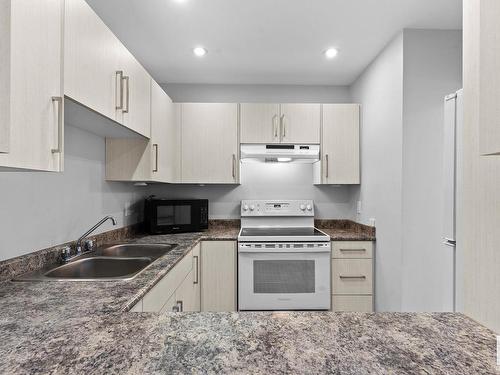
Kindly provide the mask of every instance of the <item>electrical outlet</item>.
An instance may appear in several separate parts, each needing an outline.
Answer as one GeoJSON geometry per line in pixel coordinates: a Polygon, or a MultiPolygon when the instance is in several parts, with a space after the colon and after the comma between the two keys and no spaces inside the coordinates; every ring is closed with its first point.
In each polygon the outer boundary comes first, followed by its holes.
{"type": "Polygon", "coordinates": [[[357,202],[357,214],[361,214],[362,208],[362,201],[360,200],[358,201],[357,202]]]}
{"type": "Polygon", "coordinates": [[[374,219],[376,218],[370,218],[369,221],[369,226],[375,227],[376,220],[374,219]]]}
{"type": "Polygon", "coordinates": [[[125,205],[124,212],[124,216],[126,217],[130,216],[134,214],[133,204],[130,202],[126,202],[125,205]]]}

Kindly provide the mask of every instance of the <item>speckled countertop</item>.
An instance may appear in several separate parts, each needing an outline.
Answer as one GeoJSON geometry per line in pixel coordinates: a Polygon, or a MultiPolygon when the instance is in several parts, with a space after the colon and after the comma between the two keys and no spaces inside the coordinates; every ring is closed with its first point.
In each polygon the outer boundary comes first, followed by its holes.
{"type": "Polygon", "coordinates": [[[4,282],[0,284],[0,374],[73,373],[95,374],[258,373],[289,373],[382,374],[393,373],[438,374],[494,374],[496,341],[492,332],[461,314],[383,313],[370,314],[317,312],[271,313],[178,313],[155,314],[127,312],[128,308],[200,240],[235,240],[238,232],[238,227],[212,227],[208,232],[200,233],[142,237],[132,240],[139,242],[177,243],[177,247],[133,280],[110,282],[4,282]]]}

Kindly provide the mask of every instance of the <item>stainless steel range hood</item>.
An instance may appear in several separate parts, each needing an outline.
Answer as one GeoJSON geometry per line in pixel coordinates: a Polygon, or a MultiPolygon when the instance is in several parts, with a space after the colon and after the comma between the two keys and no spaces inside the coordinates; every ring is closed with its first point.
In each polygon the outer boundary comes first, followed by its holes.
{"type": "Polygon", "coordinates": [[[308,163],[314,163],[319,161],[319,156],[320,146],[316,144],[305,144],[301,145],[283,144],[241,144],[241,159],[243,162],[248,161],[273,162],[285,162],[308,163]]]}

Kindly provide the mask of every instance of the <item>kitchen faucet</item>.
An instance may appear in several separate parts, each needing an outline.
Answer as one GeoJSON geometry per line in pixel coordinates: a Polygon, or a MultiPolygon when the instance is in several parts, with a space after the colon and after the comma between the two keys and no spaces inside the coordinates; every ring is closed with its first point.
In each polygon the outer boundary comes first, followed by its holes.
{"type": "Polygon", "coordinates": [[[115,218],[112,216],[107,216],[102,219],[96,224],[82,235],[77,241],[76,246],[76,254],[79,255],[83,252],[82,249],[82,241],[93,232],[100,226],[108,220],[112,221],[113,225],[117,225],[115,218]]]}

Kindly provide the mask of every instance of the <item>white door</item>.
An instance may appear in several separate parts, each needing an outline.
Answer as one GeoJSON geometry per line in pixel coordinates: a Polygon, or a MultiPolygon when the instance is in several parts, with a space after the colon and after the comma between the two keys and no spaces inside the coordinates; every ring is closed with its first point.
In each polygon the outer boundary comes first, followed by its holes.
{"type": "Polygon", "coordinates": [[[320,139],[321,109],[321,104],[281,104],[280,133],[281,143],[287,143],[320,144],[320,139]]]}
{"type": "Polygon", "coordinates": [[[279,104],[257,103],[242,103],[240,106],[240,117],[241,143],[263,143],[265,144],[280,143],[280,131],[279,108],[279,104]]]}
{"type": "Polygon", "coordinates": [[[211,103],[182,103],[181,108],[181,131],[182,137],[181,156],[181,175],[183,183],[238,183],[238,173],[238,109],[237,104],[211,103]]]}
{"type": "Polygon", "coordinates": [[[5,29],[3,24],[1,28],[6,34],[1,37],[10,37],[10,49],[1,52],[9,55],[10,66],[2,66],[0,70],[10,69],[10,85],[3,82],[0,91],[0,101],[6,100],[10,104],[4,109],[11,108],[8,118],[10,129],[8,148],[3,149],[7,153],[0,153],[0,166],[46,171],[62,171],[63,151],[63,121],[62,62],[63,0],[44,1],[12,0],[0,9],[2,13],[0,19],[10,21],[10,27],[5,29]]]}
{"type": "Polygon", "coordinates": [[[323,104],[323,110],[322,137],[321,148],[322,158],[321,165],[322,169],[321,174],[321,180],[323,184],[360,184],[360,160],[359,137],[359,104],[323,104]]]}

